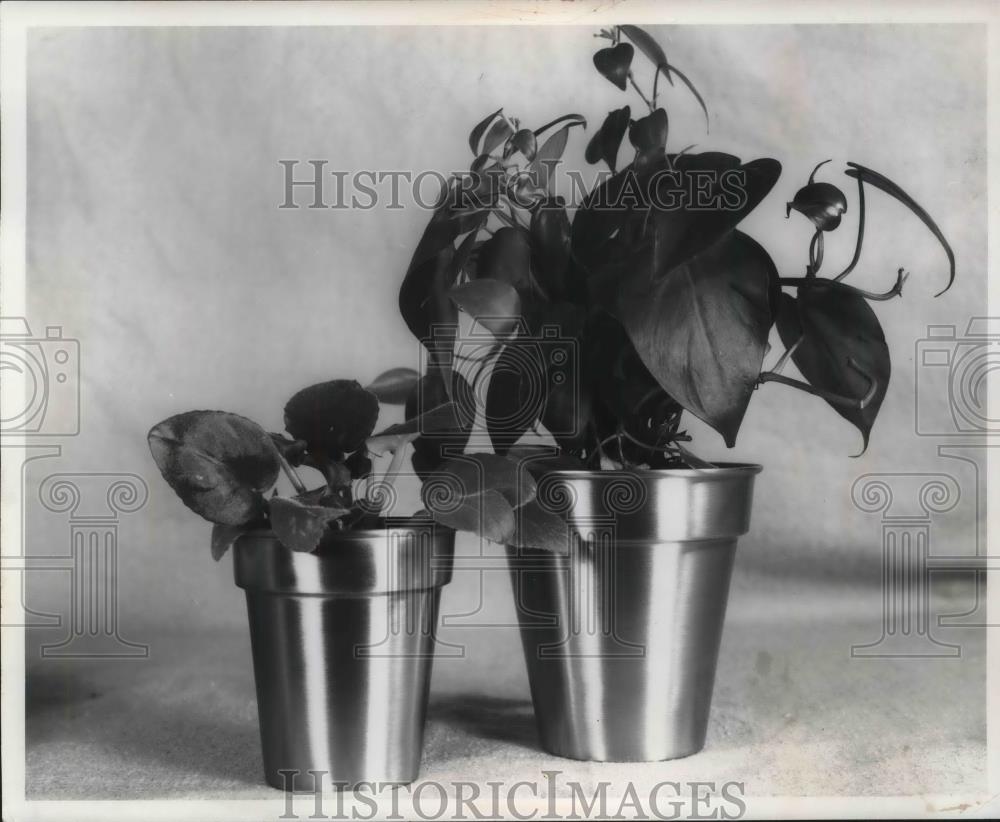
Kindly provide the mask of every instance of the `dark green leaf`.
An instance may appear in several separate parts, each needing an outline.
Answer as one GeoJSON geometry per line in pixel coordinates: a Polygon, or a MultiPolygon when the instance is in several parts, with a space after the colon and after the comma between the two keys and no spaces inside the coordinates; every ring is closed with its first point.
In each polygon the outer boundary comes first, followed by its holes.
{"type": "Polygon", "coordinates": [[[549,298],[553,300],[564,298],[568,292],[566,280],[570,259],[570,224],[566,209],[561,198],[550,198],[539,203],[533,210],[530,225],[530,258],[532,270],[549,298]]]}
{"type": "Polygon", "coordinates": [[[620,89],[625,91],[630,66],[635,53],[632,45],[623,42],[614,46],[602,49],[595,53],[593,57],[594,65],[601,74],[620,89]]]}
{"type": "Polygon", "coordinates": [[[716,243],[758,205],[774,186],[781,172],[780,163],[767,157],[742,164],[735,156],[719,153],[703,153],[676,158],[675,163],[679,177],[663,176],[658,182],[656,194],[658,206],[653,213],[655,241],[654,264],[656,272],[666,272],[716,243]],[[672,197],[680,192],[683,196],[676,207],[669,207],[672,197]],[[697,191],[693,198],[687,196],[688,191],[697,191]]]}
{"type": "Polygon", "coordinates": [[[505,143],[514,133],[510,124],[504,119],[500,119],[494,123],[487,133],[482,145],[482,153],[490,154],[505,143]]]}
{"type": "Polygon", "coordinates": [[[518,337],[508,342],[492,367],[484,412],[486,426],[494,451],[502,455],[530,429],[539,418],[546,404],[546,380],[545,367],[538,344],[533,341],[522,342],[518,337]]]}
{"type": "Polygon", "coordinates": [[[419,380],[419,375],[413,368],[400,367],[386,370],[371,383],[364,389],[376,396],[380,403],[392,405],[403,405],[416,386],[419,380]]]}
{"type": "Polygon", "coordinates": [[[452,390],[450,396],[440,372],[431,372],[424,376],[407,402],[405,409],[405,418],[410,421],[419,415],[427,415],[420,430],[425,431],[413,443],[412,465],[422,479],[426,479],[429,473],[437,469],[452,454],[461,453],[467,444],[476,414],[476,400],[469,383],[458,374],[451,373],[452,390]],[[433,426],[436,433],[427,433],[428,422],[439,419],[435,410],[453,402],[454,406],[452,413],[453,423],[449,420],[438,432],[438,425],[433,426]]]}
{"type": "Polygon", "coordinates": [[[601,127],[590,140],[586,149],[585,158],[588,163],[594,164],[602,160],[607,164],[612,172],[617,171],[617,158],[624,135],[629,125],[631,113],[629,105],[622,108],[611,111],[604,120],[601,127]]]}
{"type": "Polygon", "coordinates": [[[702,96],[698,90],[687,76],[673,65],[671,65],[666,69],[668,78],[672,75],[679,77],[684,84],[696,99],[703,111],[706,121],[707,130],[709,126],[709,115],[706,104],[702,96]]]}
{"type": "Polygon", "coordinates": [[[422,487],[422,498],[434,520],[455,530],[471,532],[495,542],[506,543],[513,537],[516,527],[516,521],[514,509],[500,493],[494,490],[487,490],[482,494],[454,499],[448,496],[446,502],[437,502],[436,497],[430,494],[438,488],[433,482],[426,482],[422,487]]]}
{"type": "Polygon", "coordinates": [[[279,541],[289,549],[299,552],[313,552],[328,532],[328,525],[351,512],[346,508],[315,505],[306,505],[294,500],[281,497],[274,497],[269,500],[269,510],[271,526],[279,541]]]}
{"type": "Polygon", "coordinates": [[[721,433],[731,448],[759,375],[772,320],[769,293],[773,264],[769,256],[755,241],[737,231],[717,244],[667,271],[654,270],[657,281],[651,290],[646,277],[637,277],[623,287],[616,312],[644,363],[669,396],[721,433]]]}
{"type": "Polygon", "coordinates": [[[520,318],[521,304],[519,295],[515,288],[506,282],[495,279],[477,279],[452,288],[449,295],[462,311],[475,318],[479,324],[499,338],[506,337],[516,329],[520,318]]]}
{"type": "Polygon", "coordinates": [[[565,149],[568,139],[568,134],[571,124],[560,129],[547,139],[538,151],[535,158],[528,168],[528,174],[535,188],[541,192],[549,191],[552,175],[565,149]]]}
{"type": "Polygon", "coordinates": [[[586,120],[582,115],[576,114],[569,114],[558,117],[534,131],[535,137],[539,137],[547,130],[563,122],[569,122],[570,126],[580,125],[586,128],[586,120]]]}
{"type": "Polygon", "coordinates": [[[469,139],[469,144],[473,154],[478,155],[485,152],[480,152],[479,145],[483,135],[496,118],[502,113],[502,107],[485,118],[476,125],[470,134],[469,139]]]}
{"type": "Polygon", "coordinates": [[[513,536],[515,528],[514,509],[534,500],[537,488],[534,479],[515,463],[495,454],[466,454],[446,462],[437,473],[424,483],[421,494],[423,504],[436,521],[456,529],[471,531],[494,541],[505,542],[513,536]]]}
{"type": "Polygon", "coordinates": [[[379,411],[378,398],[354,380],[334,380],[310,386],[298,392],[289,400],[284,409],[286,429],[293,437],[307,441],[310,452],[333,456],[353,452],[363,445],[374,429],[379,411]]]}
{"type": "Polygon", "coordinates": [[[211,550],[212,558],[216,561],[220,561],[228,550],[237,539],[248,531],[247,525],[226,525],[217,523],[213,525],[211,540],[211,550]]]}
{"type": "Polygon", "coordinates": [[[447,401],[413,416],[401,423],[397,423],[374,435],[368,441],[368,447],[376,453],[382,453],[388,443],[387,438],[394,438],[414,434],[429,434],[450,431],[458,428],[462,424],[461,413],[459,405],[452,401],[447,401]]]}
{"type": "Polygon", "coordinates": [[[483,243],[478,254],[476,266],[476,280],[493,280],[508,284],[522,293],[529,293],[531,284],[530,272],[531,250],[531,238],[528,231],[520,227],[503,227],[496,231],[493,237],[483,243]]]}
{"type": "Polygon", "coordinates": [[[777,319],[778,330],[785,348],[789,348],[802,338],[792,356],[795,365],[812,386],[847,399],[859,399],[867,395],[871,382],[865,375],[878,382],[874,396],[862,410],[830,402],[831,407],[860,431],[866,448],[871,430],[886,393],[891,373],[889,350],[879,321],[866,299],[850,287],[832,281],[819,280],[814,284],[799,289],[797,299],[784,294],[777,319]],[[848,363],[852,359],[864,374],[848,363]]]}
{"type": "Polygon", "coordinates": [[[955,278],[956,263],[954,254],[944,235],[930,216],[915,200],[892,181],[881,174],[856,163],[848,162],[849,169],[845,173],[849,176],[869,184],[879,189],[893,197],[903,204],[917,216],[940,242],[946,253],[949,263],[949,278],[948,283],[944,289],[935,296],[939,296],[950,288],[955,278]]]}
{"type": "Polygon", "coordinates": [[[661,150],[665,147],[668,136],[668,119],[665,109],[658,108],[646,116],[633,122],[629,128],[629,139],[632,145],[640,152],[647,152],[651,150],[661,150]]]}
{"type": "Polygon", "coordinates": [[[533,160],[536,154],[537,148],[536,135],[529,129],[521,129],[515,134],[511,140],[511,144],[516,150],[521,152],[528,161],[533,160]]]}
{"type": "MultiPolygon", "coordinates": [[[[623,25],[618,27],[654,65],[657,69],[664,70],[668,63],[667,58],[663,50],[653,37],[640,27],[632,25],[623,25]]],[[[668,74],[664,71],[669,82],[672,82],[668,74]]]]}
{"type": "Polygon", "coordinates": [[[149,447],[161,473],[185,505],[209,521],[225,525],[242,525],[259,519],[264,513],[263,492],[273,486],[280,470],[278,452],[270,437],[259,425],[241,416],[219,411],[191,411],[171,417],[153,427],[148,434],[149,447]]]}
{"type": "Polygon", "coordinates": [[[570,540],[570,529],[566,519],[558,514],[548,510],[536,499],[515,511],[516,529],[508,544],[521,548],[532,548],[561,553],[568,553],[570,540]]]}

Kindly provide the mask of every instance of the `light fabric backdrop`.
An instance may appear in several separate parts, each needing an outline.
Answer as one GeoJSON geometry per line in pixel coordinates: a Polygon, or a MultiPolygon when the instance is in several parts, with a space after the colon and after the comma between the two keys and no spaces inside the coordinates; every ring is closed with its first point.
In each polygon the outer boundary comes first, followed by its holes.
{"type": "MultiPolygon", "coordinates": [[[[283,195],[280,159],[325,159],[337,171],[452,170],[471,161],[466,140],[472,124],[499,106],[535,126],[565,112],[580,112],[594,126],[628,98],[594,72],[590,57],[598,44],[589,28],[130,28],[34,31],[30,37],[28,92],[28,296],[33,330],[55,324],[81,343],[82,429],[57,459],[41,460],[29,471],[27,524],[30,553],[67,553],[67,519],[38,505],[37,483],[54,471],[134,472],[147,480],[151,498],[141,511],[123,517],[119,528],[121,616],[131,626],[235,626],[244,619],[228,565],[214,567],[207,554],[209,527],[183,507],[155,470],[144,439],[151,424],[192,407],[230,409],[278,430],[284,401],[299,387],[336,376],[368,380],[387,367],[417,364],[417,347],[397,313],[397,288],[428,213],[418,209],[278,210],[283,195]]],[[[946,471],[957,475],[965,493],[957,510],[935,521],[934,551],[967,555],[975,551],[975,502],[969,464],[937,457],[937,441],[915,435],[915,347],[931,323],[965,327],[971,316],[986,314],[985,45],[983,29],[952,26],[701,26],[652,28],[673,61],[695,81],[711,108],[711,134],[706,137],[698,105],[681,89],[664,88],[673,148],[689,145],[780,159],[785,169],[777,187],[743,226],[766,246],[785,276],[800,276],[811,231],[802,217],[785,220],[784,206],[820,159],[835,158],[820,174],[844,187],[852,209],[826,246],[829,271],[845,264],[854,249],[856,187],[838,173],[847,159],[864,163],[903,183],[929,209],[951,241],[959,263],[954,289],[935,300],[946,279],[946,259],[932,237],[913,216],[881,194],[869,193],[868,242],[852,283],[885,291],[901,265],[913,272],[903,299],[876,305],[893,355],[893,379],[867,453],[856,460],[860,436],[818,399],[768,384],[754,398],[733,452],[712,432],[689,420],[698,452],[709,458],[762,462],[751,531],[741,544],[735,584],[794,586],[804,576],[829,578],[843,585],[878,582],[881,541],[878,519],[853,507],[850,486],[864,472],[946,471]]],[[[66,576],[38,574],[32,602],[67,599],[66,576]]],[[[506,575],[493,572],[483,582],[486,607],[510,608],[506,575]]],[[[477,603],[479,575],[458,574],[445,602],[477,603]]],[[[937,426],[952,428],[945,393],[922,395],[937,426]]],[[[575,130],[565,157],[580,166],[587,135],[575,130]]]]}

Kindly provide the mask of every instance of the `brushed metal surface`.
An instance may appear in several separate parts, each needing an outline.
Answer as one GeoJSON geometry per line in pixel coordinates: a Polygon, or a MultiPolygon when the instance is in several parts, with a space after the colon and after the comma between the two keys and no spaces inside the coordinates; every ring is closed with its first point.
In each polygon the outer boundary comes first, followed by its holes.
{"type": "Polygon", "coordinates": [[[289,551],[267,532],[243,536],[234,546],[235,583],[246,590],[265,777],[273,787],[290,788],[293,771],[295,790],[312,790],[316,771],[322,787],[364,781],[409,782],[418,777],[441,587],[451,579],[454,532],[422,524],[338,535],[318,555],[289,551]]]}
{"type": "Polygon", "coordinates": [[[510,570],[536,719],[543,747],[554,754],[576,759],[610,761],[654,761],[687,756],[703,748],[737,538],[748,530],[753,480],[760,466],[726,466],[719,469],[647,472],[554,472],[539,482],[539,496],[550,506],[565,510],[572,525],[565,553],[508,548],[510,570]]]}

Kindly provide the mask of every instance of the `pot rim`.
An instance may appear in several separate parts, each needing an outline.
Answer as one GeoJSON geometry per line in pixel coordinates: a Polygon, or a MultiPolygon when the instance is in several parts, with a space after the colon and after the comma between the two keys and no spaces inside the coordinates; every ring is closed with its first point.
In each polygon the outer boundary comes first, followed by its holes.
{"type": "MultiPolygon", "coordinates": [[[[354,529],[343,531],[333,531],[324,538],[340,542],[346,542],[365,541],[384,537],[389,534],[396,535],[410,533],[416,530],[435,530],[445,534],[454,530],[429,518],[425,519],[408,518],[398,521],[394,520],[392,524],[381,528],[354,529]]],[[[257,528],[244,531],[239,538],[247,537],[256,538],[270,538],[280,542],[273,530],[268,528],[257,528]]]]}
{"type": "Polygon", "coordinates": [[[764,466],[754,463],[738,463],[718,462],[713,468],[621,469],[606,470],[598,469],[555,469],[542,472],[544,476],[562,476],[568,478],[582,479],[615,478],[625,476],[637,476],[645,479],[668,478],[672,477],[685,478],[723,478],[733,476],[751,476],[762,472],[764,466]]]}

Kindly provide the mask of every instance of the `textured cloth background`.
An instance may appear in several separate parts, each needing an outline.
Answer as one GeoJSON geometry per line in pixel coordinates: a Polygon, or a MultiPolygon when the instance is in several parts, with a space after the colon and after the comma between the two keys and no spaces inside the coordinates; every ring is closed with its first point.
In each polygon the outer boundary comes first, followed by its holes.
{"type": "MultiPolygon", "coordinates": [[[[598,76],[590,61],[597,42],[591,28],[134,28],[42,29],[31,33],[28,56],[28,273],[30,316],[36,329],[55,324],[81,343],[82,434],[65,443],[62,456],[30,466],[26,494],[28,551],[42,554],[67,553],[66,517],[38,505],[37,484],[52,471],[135,472],[149,482],[150,502],[119,524],[122,624],[177,628],[238,627],[245,618],[227,568],[211,566],[207,549],[209,527],[184,508],[157,473],[144,439],[151,424],[191,408],[226,408],[280,430],[284,401],[301,386],[337,376],[368,380],[387,367],[418,364],[418,347],[398,315],[396,292],[428,213],[419,209],[278,210],[284,194],[280,159],[326,159],[335,170],[454,170],[471,161],[466,141],[471,125],[499,106],[535,126],[572,110],[588,117],[589,132],[572,131],[566,161],[580,168],[586,139],[610,108],[638,102],[598,76]]],[[[793,587],[802,576],[878,581],[881,540],[878,518],[856,509],[849,494],[855,479],[866,472],[949,471],[967,491],[954,511],[935,520],[934,551],[967,554],[975,552],[974,465],[938,457],[935,442],[915,436],[915,346],[931,323],[965,327],[970,316],[985,313],[985,58],[983,30],[968,26],[654,26],[670,57],[701,89],[711,110],[710,135],[695,101],[681,88],[662,87],[671,120],[670,144],[777,158],[785,168],[776,188],[743,226],[768,249],[785,276],[802,275],[811,226],[798,214],[786,221],[784,206],[820,159],[835,158],[820,174],[842,186],[852,206],[840,230],[827,239],[826,266],[836,272],[855,247],[856,187],[838,171],[849,158],[894,177],[927,206],[955,247],[959,270],[954,289],[934,300],[947,279],[944,254],[918,220],[879,192],[869,192],[868,244],[852,282],[877,291],[889,288],[900,265],[913,272],[903,299],[876,305],[895,361],[892,382],[867,453],[856,460],[861,436],[821,401],[775,384],[762,387],[751,404],[737,448],[728,453],[719,436],[688,418],[697,451],[708,458],[761,462],[751,532],[742,542],[735,584],[745,583],[740,569],[776,570],[793,587]]],[[[65,574],[35,574],[32,595],[39,608],[68,596],[65,574]]],[[[954,428],[941,384],[920,397],[938,426],[954,428]]],[[[483,584],[485,601],[510,597],[502,573],[483,584]]],[[[479,580],[469,573],[454,584],[474,600],[479,580]]],[[[647,85],[651,74],[636,57],[638,75],[647,85]]]]}

